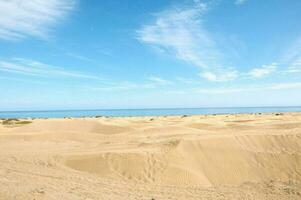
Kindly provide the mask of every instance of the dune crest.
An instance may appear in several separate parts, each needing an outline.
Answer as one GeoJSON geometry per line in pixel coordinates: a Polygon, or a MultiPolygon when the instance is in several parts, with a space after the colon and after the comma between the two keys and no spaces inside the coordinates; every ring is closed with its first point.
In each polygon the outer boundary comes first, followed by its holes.
{"type": "Polygon", "coordinates": [[[25,124],[14,126],[4,125],[0,126],[0,158],[0,199],[126,199],[301,199],[301,113],[287,113],[283,115],[266,114],[262,115],[245,115],[189,116],[185,117],[175,116],[165,117],[99,118],[65,119],[37,119],[25,124]]]}

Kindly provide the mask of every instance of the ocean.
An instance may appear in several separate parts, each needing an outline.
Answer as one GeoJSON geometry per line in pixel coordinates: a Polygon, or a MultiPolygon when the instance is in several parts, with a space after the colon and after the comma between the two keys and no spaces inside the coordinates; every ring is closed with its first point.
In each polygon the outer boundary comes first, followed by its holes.
{"type": "Polygon", "coordinates": [[[76,117],[84,117],[107,116],[117,117],[132,116],[156,116],[179,115],[193,115],[216,114],[227,114],[250,113],[257,113],[280,112],[301,112],[301,106],[297,107],[230,107],[224,108],[220,107],[216,108],[179,108],[157,109],[108,109],[86,110],[59,110],[37,111],[0,111],[0,118],[53,118],[76,117]]]}

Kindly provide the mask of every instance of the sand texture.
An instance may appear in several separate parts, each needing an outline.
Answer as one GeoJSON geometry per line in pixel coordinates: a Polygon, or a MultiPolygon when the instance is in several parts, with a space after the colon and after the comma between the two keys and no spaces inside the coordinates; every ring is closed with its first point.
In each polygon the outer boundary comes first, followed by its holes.
{"type": "Polygon", "coordinates": [[[196,116],[141,117],[113,118],[106,117],[92,118],[64,119],[42,119],[11,121],[0,120],[0,199],[7,200],[92,200],[97,199],[144,200],[227,199],[231,200],[240,199],[268,199],[272,200],[301,199],[301,113],[292,113],[278,114],[269,114],[210,115],[196,116]]]}

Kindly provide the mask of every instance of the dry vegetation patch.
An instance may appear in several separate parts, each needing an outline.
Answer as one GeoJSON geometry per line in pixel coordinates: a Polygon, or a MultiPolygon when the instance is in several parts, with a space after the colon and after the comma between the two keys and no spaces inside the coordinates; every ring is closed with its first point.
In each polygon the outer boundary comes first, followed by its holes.
{"type": "Polygon", "coordinates": [[[14,118],[10,119],[6,119],[2,120],[2,125],[8,126],[19,125],[24,125],[32,123],[32,121],[25,120],[21,120],[14,118]]]}

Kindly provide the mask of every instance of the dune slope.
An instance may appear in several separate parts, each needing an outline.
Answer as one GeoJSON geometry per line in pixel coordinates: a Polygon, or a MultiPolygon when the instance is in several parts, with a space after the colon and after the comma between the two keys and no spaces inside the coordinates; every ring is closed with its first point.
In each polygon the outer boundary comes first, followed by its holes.
{"type": "Polygon", "coordinates": [[[32,123],[0,125],[0,199],[150,199],[301,199],[301,113],[286,113],[281,115],[271,114],[257,115],[253,114],[229,115],[189,116],[114,118],[48,119],[34,119],[32,123]]]}

